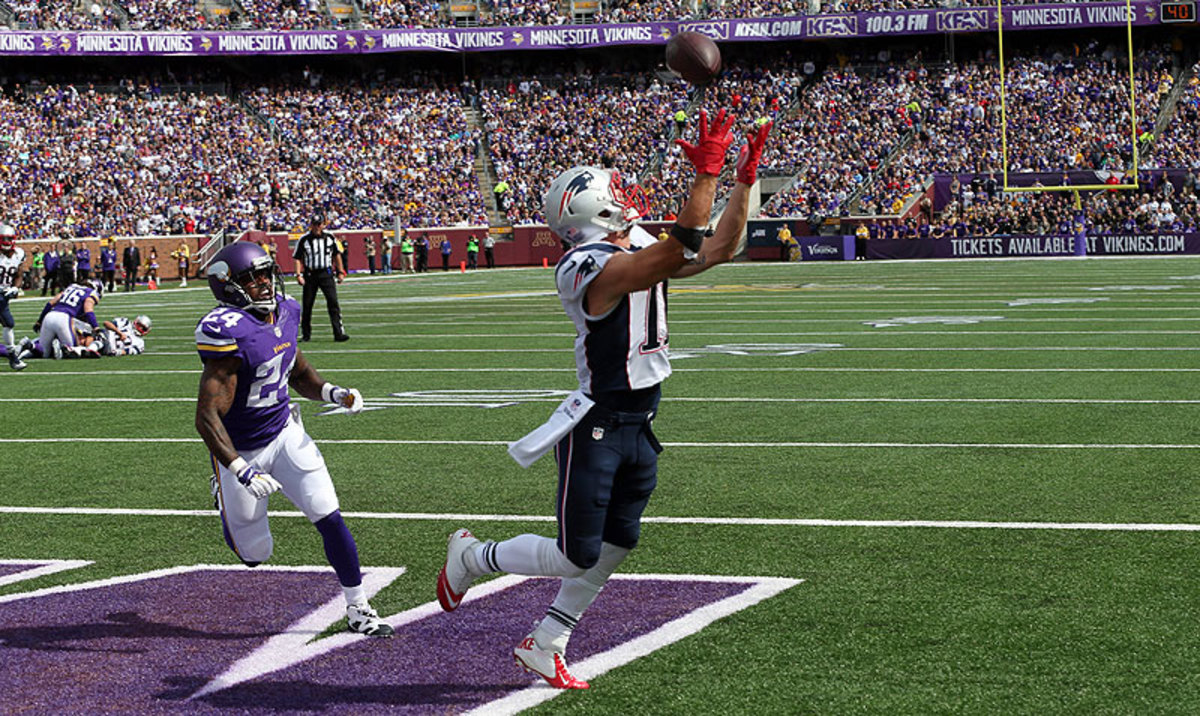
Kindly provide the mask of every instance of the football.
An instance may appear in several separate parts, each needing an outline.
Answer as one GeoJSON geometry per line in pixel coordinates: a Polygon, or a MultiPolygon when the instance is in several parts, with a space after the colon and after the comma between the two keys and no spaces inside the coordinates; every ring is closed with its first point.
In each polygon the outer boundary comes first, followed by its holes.
{"type": "Polygon", "coordinates": [[[705,35],[691,30],[675,34],[668,42],[666,48],[666,64],[672,73],[694,86],[705,86],[711,83],[721,71],[722,65],[721,54],[715,42],[705,35]]]}

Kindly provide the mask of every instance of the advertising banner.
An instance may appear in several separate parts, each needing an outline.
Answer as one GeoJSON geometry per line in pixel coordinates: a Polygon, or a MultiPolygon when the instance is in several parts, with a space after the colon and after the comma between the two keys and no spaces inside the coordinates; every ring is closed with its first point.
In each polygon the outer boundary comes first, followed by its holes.
{"type": "MultiPolygon", "coordinates": [[[[997,31],[995,8],[959,8],[745,19],[520,27],[349,30],[343,31],[190,31],[186,32],[72,31],[17,31],[0,33],[0,55],[145,56],[322,55],[424,51],[459,53],[466,52],[585,48],[631,45],[662,45],[678,31],[698,31],[720,42],[742,42],[997,31]]],[[[1125,2],[1049,3],[1004,7],[1005,31],[1125,26],[1128,14],[1125,2]]],[[[1134,25],[1158,25],[1158,0],[1136,0],[1131,4],[1134,25]]]]}
{"type": "Polygon", "coordinates": [[[1083,254],[1076,252],[1077,237],[1069,235],[997,236],[930,239],[881,239],[866,242],[866,254],[868,259],[920,259],[965,258],[1031,257],[1090,255],[1200,255],[1200,234],[1116,234],[1083,237],[1083,254]]]}

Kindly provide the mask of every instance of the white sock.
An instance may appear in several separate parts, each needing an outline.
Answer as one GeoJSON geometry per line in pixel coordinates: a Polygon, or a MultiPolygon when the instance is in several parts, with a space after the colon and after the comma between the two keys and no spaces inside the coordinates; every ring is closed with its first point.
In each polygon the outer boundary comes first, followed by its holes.
{"type": "Polygon", "coordinates": [[[342,586],[346,601],[348,606],[358,605],[360,606],[369,604],[362,584],[351,587],[342,586]]]}
{"type": "Polygon", "coordinates": [[[15,340],[13,328],[5,327],[3,328],[4,346],[11,347],[15,346],[15,340]]]}
{"type": "Polygon", "coordinates": [[[564,652],[571,633],[587,608],[593,603],[615,570],[631,550],[603,542],[600,557],[596,564],[579,577],[563,579],[558,593],[550,608],[533,633],[535,642],[541,648],[564,652]]]}
{"type": "Polygon", "coordinates": [[[537,535],[525,534],[497,543],[490,542],[479,545],[469,552],[481,574],[500,571],[520,575],[573,577],[581,575],[585,572],[569,561],[558,548],[555,540],[537,535]]]}

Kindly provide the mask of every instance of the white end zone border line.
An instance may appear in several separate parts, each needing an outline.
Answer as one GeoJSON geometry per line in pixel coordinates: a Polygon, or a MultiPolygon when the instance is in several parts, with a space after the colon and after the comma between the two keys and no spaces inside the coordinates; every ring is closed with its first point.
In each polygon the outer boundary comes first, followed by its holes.
{"type": "MultiPolygon", "coordinates": [[[[719,619],[746,609],[801,583],[802,579],[762,577],[722,577],[698,575],[632,574],[615,574],[612,579],[627,580],[714,581],[752,584],[747,590],[695,610],[637,638],[609,650],[572,664],[572,672],[579,678],[591,680],[698,632],[719,619]]],[[[565,692],[540,681],[537,684],[467,712],[470,715],[515,714],[561,695],[565,692]]]]}
{"type": "Polygon", "coordinates": [[[29,559],[0,559],[0,566],[31,566],[31,569],[0,577],[0,586],[3,586],[33,579],[55,573],[84,567],[95,563],[89,560],[29,559]]]}

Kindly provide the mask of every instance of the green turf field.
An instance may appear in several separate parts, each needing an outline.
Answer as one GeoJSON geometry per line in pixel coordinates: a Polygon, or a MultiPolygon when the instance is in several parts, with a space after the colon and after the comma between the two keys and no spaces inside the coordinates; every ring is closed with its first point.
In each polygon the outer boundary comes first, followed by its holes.
{"type": "MultiPolygon", "coordinates": [[[[545,713],[1200,713],[1199,506],[1195,466],[1200,450],[1200,259],[1043,261],[732,265],[671,285],[670,317],[675,373],[666,383],[656,431],[666,447],[643,538],[623,572],[790,577],[804,583],[594,680],[589,692],[565,694],[539,707],[545,713]]],[[[373,409],[357,416],[319,415],[321,404],[304,404],[305,426],[322,447],[365,565],[405,566],[409,571],[372,600],[385,616],[431,601],[448,531],[463,524],[490,539],[553,530],[554,474],[549,457],[523,471],[503,447],[540,423],[574,381],[571,327],[556,299],[550,270],[521,269],[350,280],[340,291],[351,342],[334,345],[321,299],[305,355],[328,380],[361,390],[373,409]]],[[[97,316],[148,314],[155,320],[145,356],[97,361],[32,361],[24,373],[0,372],[4,506],[45,509],[0,512],[0,559],[84,559],[94,565],[1,587],[0,594],[187,564],[236,564],[209,509],[207,453],[192,427],[199,366],[192,335],[195,323],[214,303],[206,288],[168,290],[106,296],[97,316]],[[197,511],[178,514],[118,514],[117,509],[197,511]]],[[[275,518],[275,565],[324,564],[319,540],[303,519],[275,518]]],[[[43,303],[33,298],[13,303],[19,333],[27,332],[43,303]]],[[[273,509],[294,509],[279,495],[273,509]]]]}

